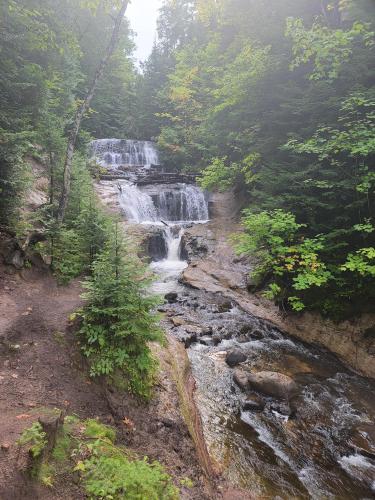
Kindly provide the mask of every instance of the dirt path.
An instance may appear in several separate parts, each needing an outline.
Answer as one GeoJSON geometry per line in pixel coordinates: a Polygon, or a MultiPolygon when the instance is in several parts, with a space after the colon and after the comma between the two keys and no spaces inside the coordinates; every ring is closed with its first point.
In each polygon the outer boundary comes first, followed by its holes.
{"type": "Polygon", "coordinates": [[[197,499],[206,498],[203,474],[198,462],[194,446],[179,410],[178,394],[173,378],[169,349],[157,349],[161,365],[160,381],[153,402],[146,405],[126,395],[107,390],[101,385],[94,383],[88,378],[73,335],[68,328],[68,316],[81,305],[79,282],[75,282],[66,287],[58,287],[51,276],[35,271],[22,272],[22,277],[16,274],[9,274],[9,268],[0,267],[0,496],[0,500],[33,499],[51,500],[56,499],[77,500],[84,497],[78,485],[61,483],[50,489],[36,485],[22,471],[22,462],[16,442],[23,429],[29,427],[46,407],[69,408],[69,413],[84,418],[99,418],[104,422],[116,425],[120,441],[142,456],[147,455],[151,460],[158,459],[176,480],[177,485],[182,478],[190,477],[195,485],[192,489],[182,488],[182,498],[197,499]],[[123,423],[124,416],[134,422],[135,429],[128,430],[123,423]]]}
{"type": "Polygon", "coordinates": [[[75,355],[74,341],[67,331],[68,316],[81,305],[79,283],[74,283],[67,287],[58,287],[52,276],[30,271],[24,272],[22,278],[18,275],[8,275],[9,269],[1,268],[0,274],[0,444],[4,449],[0,450],[0,500],[19,498],[54,498],[53,492],[30,491],[30,482],[18,472],[18,449],[15,442],[24,428],[29,427],[45,407],[69,408],[69,412],[74,413],[84,418],[108,416],[109,410],[101,388],[87,379],[81,369],[79,357],[75,355]]]}

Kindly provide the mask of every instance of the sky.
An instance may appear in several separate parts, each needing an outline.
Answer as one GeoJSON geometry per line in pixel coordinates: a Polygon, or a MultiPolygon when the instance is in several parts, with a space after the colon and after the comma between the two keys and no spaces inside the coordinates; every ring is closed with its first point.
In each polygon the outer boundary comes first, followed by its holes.
{"type": "Polygon", "coordinates": [[[130,22],[132,30],[136,32],[137,34],[135,41],[137,48],[135,56],[138,61],[144,61],[150,55],[155,37],[156,33],[156,22],[158,14],[158,10],[161,6],[164,0],[132,0],[127,10],[127,16],[130,22]]]}

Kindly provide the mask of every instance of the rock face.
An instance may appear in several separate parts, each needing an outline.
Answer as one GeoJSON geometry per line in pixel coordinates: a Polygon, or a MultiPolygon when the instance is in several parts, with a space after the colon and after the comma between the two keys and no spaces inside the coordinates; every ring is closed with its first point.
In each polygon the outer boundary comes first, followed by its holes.
{"type": "Polygon", "coordinates": [[[247,356],[240,350],[238,349],[234,349],[230,351],[229,351],[226,356],[226,363],[232,368],[243,362],[247,360],[247,356]]]}
{"type": "Polygon", "coordinates": [[[161,260],[167,257],[168,250],[166,242],[162,228],[154,228],[149,231],[153,233],[148,237],[148,254],[153,261],[161,260]]]}
{"type": "Polygon", "coordinates": [[[248,384],[254,389],[260,392],[270,396],[282,399],[289,399],[296,394],[298,389],[297,385],[291,377],[277,372],[265,371],[255,373],[251,373],[247,375],[248,384]]]}

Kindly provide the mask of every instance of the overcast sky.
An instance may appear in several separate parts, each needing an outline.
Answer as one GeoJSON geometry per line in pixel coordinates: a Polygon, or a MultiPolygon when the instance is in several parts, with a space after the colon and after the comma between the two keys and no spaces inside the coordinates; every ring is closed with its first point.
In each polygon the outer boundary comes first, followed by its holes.
{"type": "Polygon", "coordinates": [[[135,41],[137,48],[135,55],[138,61],[145,61],[151,52],[156,33],[156,22],[158,14],[158,9],[161,7],[163,0],[132,0],[127,10],[127,16],[130,21],[131,27],[137,34],[135,41]]]}

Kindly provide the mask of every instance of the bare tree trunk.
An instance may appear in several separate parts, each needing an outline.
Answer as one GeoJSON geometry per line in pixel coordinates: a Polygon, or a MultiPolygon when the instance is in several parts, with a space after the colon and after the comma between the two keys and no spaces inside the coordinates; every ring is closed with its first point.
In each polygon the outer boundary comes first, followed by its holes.
{"type": "Polygon", "coordinates": [[[98,83],[101,78],[108,63],[117,45],[119,39],[121,24],[127,8],[129,0],[123,0],[121,7],[115,21],[110,42],[107,47],[105,55],[101,61],[96,71],[94,78],[84,101],[77,111],[73,127],[69,137],[64,166],[64,172],[63,187],[60,199],[57,219],[59,223],[63,222],[70,192],[71,173],[73,156],[78,135],[83,117],[89,107],[95,92],[98,83]]]}

